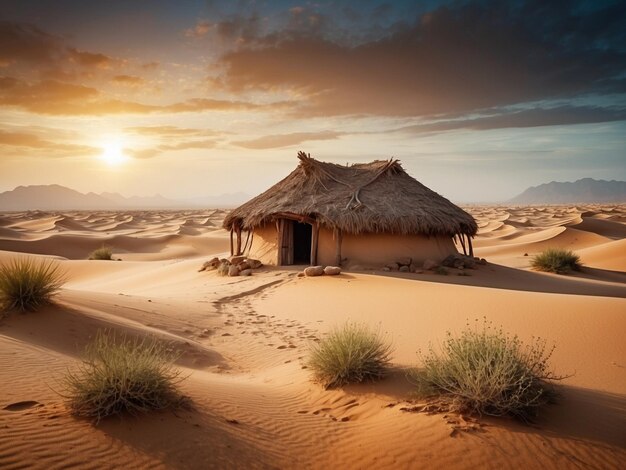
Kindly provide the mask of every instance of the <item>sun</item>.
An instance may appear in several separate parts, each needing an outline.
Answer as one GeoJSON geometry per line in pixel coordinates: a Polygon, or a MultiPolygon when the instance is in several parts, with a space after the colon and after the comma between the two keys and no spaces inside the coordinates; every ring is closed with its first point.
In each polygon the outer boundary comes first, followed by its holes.
{"type": "Polygon", "coordinates": [[[125,154],[124,155],[124,150],[120,142],[112,141],[102,144],[102,151],[101,158],[108,164],[114,166],[118,165],[124,162],[127,158],[125,154]]]}

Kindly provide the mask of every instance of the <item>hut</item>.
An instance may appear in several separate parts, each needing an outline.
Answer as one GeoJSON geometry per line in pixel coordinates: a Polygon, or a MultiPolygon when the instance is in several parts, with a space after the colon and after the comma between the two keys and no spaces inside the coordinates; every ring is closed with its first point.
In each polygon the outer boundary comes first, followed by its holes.
{"type": "Polygon", "coordinates": [[[477,224],[471,215],[408,175],[397,159],[379,160],[364,164],[342,165],[315,160],[303,152],[298,152],[299,165],[292,173],[263,193],[230,212],[223,222],[223,227],[231,232],[231,255],[244,255],[261,260],[266,264],[283,265],[301,264],[381,266],[401,258],[411,258],[415,264],[430,258],[437,261],[457,252],[455,239],[466,253],[473,257],[471,240],[477,231],[477,224]]]}

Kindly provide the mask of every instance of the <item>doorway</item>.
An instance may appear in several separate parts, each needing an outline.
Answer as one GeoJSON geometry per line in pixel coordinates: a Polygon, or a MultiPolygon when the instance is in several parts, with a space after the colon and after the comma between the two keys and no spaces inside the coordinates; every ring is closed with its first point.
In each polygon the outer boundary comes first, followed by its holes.
{"type": "Polygon", "coordinates": [[[297,265],[302,264],[310,265],[311,257],[312,225],[306,223],[302,223],[293,221],[293,264],[297,265]]]}
{"type": "Polygon", "coordinates": [[[280,249],[278,259],[278,265],[298,265],[303,264],[310,265],[311,258],[312,226],[307,223],[303,223],[288,219],[281,219],[279,229],[280,249]]]}

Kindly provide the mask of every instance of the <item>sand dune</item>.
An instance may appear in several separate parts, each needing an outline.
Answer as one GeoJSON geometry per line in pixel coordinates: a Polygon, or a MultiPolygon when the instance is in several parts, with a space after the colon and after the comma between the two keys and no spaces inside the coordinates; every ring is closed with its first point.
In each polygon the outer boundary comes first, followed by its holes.
{"type": "Polygon", "coordinates": [[[214,272],[197,272],[204,259],[228,251],[228,233],[218,228],[224,211],[53,213],[29,212],[0,214],[0,264],[21,256],[54,257],[65,271],[66,283],[56,304],[36,313],[7,316],[0,321],[0,468],[329,468],[619,468],[626,459],[626,316],[625,206],[546,207],[471,207],[481,229],[475,241],[476,253],[491,262],[466,276],[376,272],[346,272],[337,277],[297,278],[298,268],[282,269],[266,267],[245,278],[218,277],[214,272]],[[562,382],[562,401],[546,408],[537,422],[530,426],[507,420],[405,412],[401,409],[412,404],[413,385],[406,379],[406,370],[418,363],[417,351],[483,317],[526,341],[538,335],[557,345],[550,362],[556,373],[573,374],[562,382]],[[98,426],[70,416],[59,393],[64,372],[78,363],[85,344],[102,329],[137,337],[152,336],[182,351],[178,365],[188,377],[180,386],[193,402],[193,409],[103,420],[98,426]],[[312,382],[304,363],[308,345],[348,319],[379,326],[394,345],[392,374],[381,382],[327,390],[312,382]],[[575,250],[587,267],[579,274],[564,276],[533,272],[529,267],[532,255],[550,246],[575,250]],[[108,244],[120,262],[86,260],[89,251],[108,244]]]}

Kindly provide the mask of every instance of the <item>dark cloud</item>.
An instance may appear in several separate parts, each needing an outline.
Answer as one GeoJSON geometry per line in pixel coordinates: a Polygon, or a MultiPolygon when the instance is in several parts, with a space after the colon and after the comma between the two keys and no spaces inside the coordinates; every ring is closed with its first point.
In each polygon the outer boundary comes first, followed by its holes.
{"type": "Polygon", "coordinates": [[[74,48],[68,48],[68,57],[70,61],[84,67],[92,68],[107,69],[111,68],[118,60],[101,53],[94,53],[86,51],[82,51],[74,48]]]}
{"type": "Polygon", "coordinates": [[[336,139],[345,134],[333,131],[332,131],[324,131],[320,132],[301,132],[288,134],[264,136],[256,139],[243,141],[232,142],[233,145],[240,147],[251,149],[264,149],[279,148],[296,145],[309,141],[320,140],[331,140],[336,139]]]}
{"type": "Polygon", "coordinates": [[[611,80],[618,79],[626,73],[626,4],[619,2],[591,12],[580,13],[571,2],[543,2],[538,0],[522,2],[488,2],[472,1],[439,8],[420,16],[413,24],[397,24],[381,38],[354,46],[333,40],[322,34],[302,34],[289,30],[265,36],[224,55],[220,62],[226,71],[222,82],[232,91],[289,89],[307,97],[307,105],[299,110],[298,116],[365,114],[395,116],[424,116],[455,112],[467,113],[482,109],[528,102],[618,91],[610,88],[611,80]]]}
{"type": "Polygon", "coordinates": [[[626,108],[606,108],[591,106],[561,106],[552,108],[536,108],[523,110],[502,114],[465,119],[445,120],[429,123],[408,126],[395,130],[398,132],[414,134],[437,133],[455,130],[486,130],[508,128],[522,128],[561,125],[571,125],[589,123],[596,123],[626,120],[626,108]]]}
{"type": "Polygon", "coordinates": [[[5,21],[0,21],[0,65],[7,66],[16,62],[22,62],[42,64],[48,64],[58,59],[64,53],[60,39],[41,30],[35,26],[5,21]]]}

